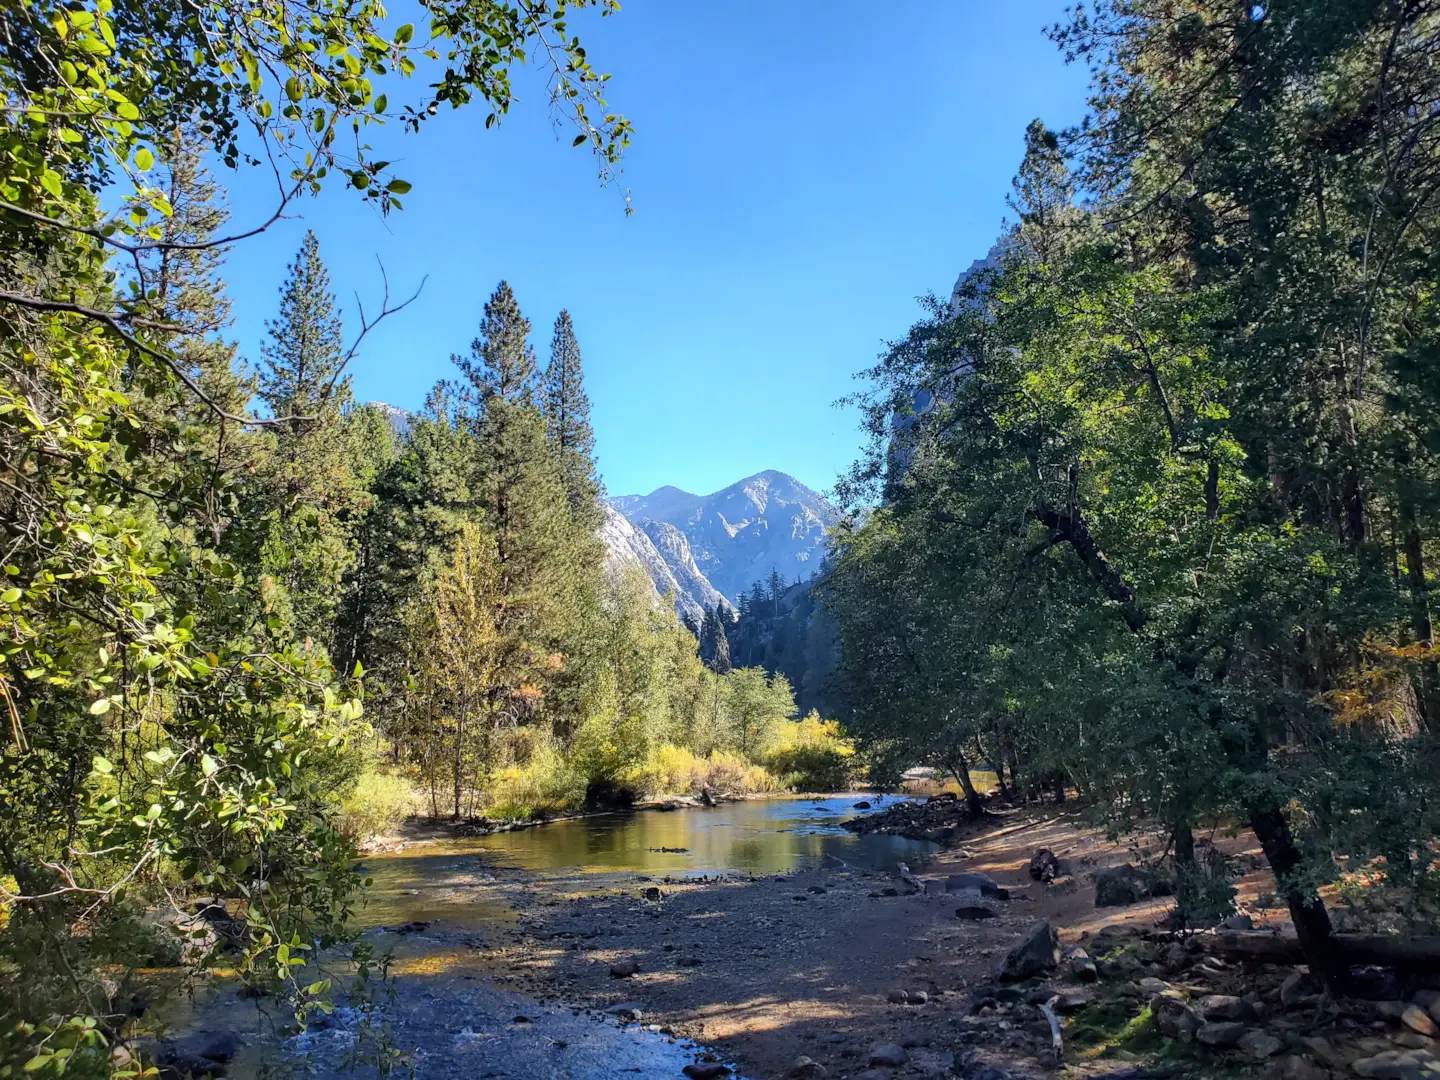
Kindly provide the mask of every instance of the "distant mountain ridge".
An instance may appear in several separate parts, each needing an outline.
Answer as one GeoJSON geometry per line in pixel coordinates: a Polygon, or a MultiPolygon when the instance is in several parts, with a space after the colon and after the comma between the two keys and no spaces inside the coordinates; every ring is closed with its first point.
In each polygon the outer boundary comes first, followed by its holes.
{"type": "Polygon", "coordinates": [[[669,570],[671,578],[696,605],[704,604],[705,586],[710,586],[732,604],[754,583],[776,570],[791,582],[807,579],[818,571],[826,549],[825,531],[839,521],[838,511],[824,497],[791,476],[777,470],[765,470],[708,495],[695,495],[667,484],[646,495],[620,495],[609,500],[610,505],[647,536],[669,570]]]}

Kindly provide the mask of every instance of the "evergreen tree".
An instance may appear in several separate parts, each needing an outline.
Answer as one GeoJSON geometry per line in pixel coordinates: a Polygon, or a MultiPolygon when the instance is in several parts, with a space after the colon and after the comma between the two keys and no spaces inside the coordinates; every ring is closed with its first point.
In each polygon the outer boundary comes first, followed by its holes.
{"type": "Polygon", "coordinates": [[[479,335],[472,341],[470,357],[452,355],[452,360],[465,376],[478,399],[481,410],[497,399],[517,405],[534,406],[537,372],[535,353],[528,340],[532,324],[521,313],[517,300],[509,283],[502,280],[485,305],[479,335]]]}
{"type": "Polygon", "coordinates": [[[373,438],[375,426],[363,417],[354,421],[349,376],[344,374],[343,332],[316,235],[308,232],[281,288],[279,316],[266,324],[270,340],[263,346],[258,394],[276,415],[295,417],[291,423],[267,429],[267,445],[258,462],[251,506],[259,525],[252,538],[254,557],[270,587],[264,591],[269,604],[296,637],[331,645],[345,578],[355,564],[357,531],[371,502],[368,487],[389,447],[373,438]]]}
{"type": "Polygon", "coordinates": [[[556,320],[552,339],[550,360],[544,375],[542,393],[548,433],[559,457],[572,511],[594,528],[599,528],[602,516],[597,500],[601,492],[594,456],[594,435],[590,420],[590,402],[585,389],[581,355],[569,311],[562,310],[556,320]]]}
{"type": "MultiPolygon", "coordinates": [[[[324,413],[337,414],[351,402],[350,376],[342,373],[344,362],[343,332],[328,271],[321,258],[318,239],[313,231],[307,231],[282,288],[278,318],[265,324],[270,340],[261,349],[264,362],[259,375],[259,394],[276,416],[318,416],[324,413]]],[[[298,431],[301,425],[298,420],[291,428],[298,431]]]]}

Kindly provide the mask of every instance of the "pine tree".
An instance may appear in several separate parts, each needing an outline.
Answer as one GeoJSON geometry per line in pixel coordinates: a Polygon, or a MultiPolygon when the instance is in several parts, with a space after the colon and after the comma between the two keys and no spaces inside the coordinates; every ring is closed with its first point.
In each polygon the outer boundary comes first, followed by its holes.
{"type": "Polygon", "coordinates": [[[470,357],[452,355],[452,360],[465,376],[478,397],[479,406],[483,409],[495,398],[516,404],[534,405],[537,367],[534,351],[528,340],[532,324],[522,314],[511,286],[502,280],[486,304],[479,334],[472,342],[470,357]]]}
{"type": "Polygon", "coordinates": [[[270,340],[261,348],[264,361],[259,377],[259,395],[276,415],[297,417],[292,423],[270,429],[268,451],[259,455],[251,508],[260,528],[253,541],[261,573],[274,588],[265,590],[271,609],[296,637],[331,645],[346,577],[356,562],[357,534],[372,500],[368,488],[389,448],[372,439],[374,425],[353,412],[349,378],[344,373],[343,330],[315,233],[308,232],[281,288],[279,316],[266,324],[270,340]]]}
{"type": "Polygon", "coordinates": [[[265,363],[260,373],[259,394],[277,416],[314,416],[323,411],[337,413],[351,402],[350,377],[341,373],[344,364],[343,333],[328,271],[320,257],[319,242],[313,231],[307,231],[282,289],[278,319],[265,322],[271,340],[261,348],[265,363]]]}
{"type": "Polygon", "coordinates": [[[543,380],[543,401],[548,433],[559,457],[572,511],[598,529],[601,513],[597,500],[601,492],[594,456],[594,435],[590,420],[590,402],[585,389],[581,354],[569,311],[562,310],[556,320],[551,345],[551,356],[543,380]]]}

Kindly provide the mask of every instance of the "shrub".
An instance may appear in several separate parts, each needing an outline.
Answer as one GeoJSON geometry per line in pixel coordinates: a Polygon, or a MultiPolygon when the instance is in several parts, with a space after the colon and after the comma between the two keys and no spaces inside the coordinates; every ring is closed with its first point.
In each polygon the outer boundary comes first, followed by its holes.
{"type": "Polygon", "coordinates": [[[723,751],[715,751],[708,757],[700,757],[684,747],[663,744],[628,779],[638,792],[651,797],[664,794],[693,795],[704,789],[719,793],[751,794],[784,790],[784,784],[764,767],[750,763],[740,756],[723,751]]]}
{"type": "Polygon", "coordinates": [[[763,761],[770,772],[782,778],[787,788],[803,791],[839,791],[853,787],[860,777],[861,771],[853,742],[844,737],[838,721],[821,719],[817,712],[813,711],[803,719],[785,724],[779,729],[774,747],[763,761]]]}
{"type": "Polygon", "coordinates": [[[414,811],[415,793],[410,783],[402,777],[366,769],[359,775],[352,790],[341,802],[338,826],[342,833],[353,842],[360,843],[373,836],[389,834],[414,811]]]}
{"type": "Polygon", "coordinates": [[[574,809],[583,801],[586,789],[586,779],[551,741],[536,741],[530,749],[527,761],[498,770],[487,791],[486,815],[503,820],[522,821],[574,809]]]}

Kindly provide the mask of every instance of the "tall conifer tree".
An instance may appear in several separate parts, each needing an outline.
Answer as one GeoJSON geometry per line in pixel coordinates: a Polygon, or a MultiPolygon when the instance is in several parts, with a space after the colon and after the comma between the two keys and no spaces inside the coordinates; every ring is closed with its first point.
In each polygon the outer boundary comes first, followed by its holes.
{"type": "Polygon", "coordinates": [[[601,490],[594,458],[594,434],[590,419],[590,402],[585,389],[581,353],[569,312],[562,310],[556,320],[552,339],[550,360],[545,372],[543,384],[543,400],[548,432],[560,460],[572,512],[598,529],[601,516],[597,500],[601,490]]]}

